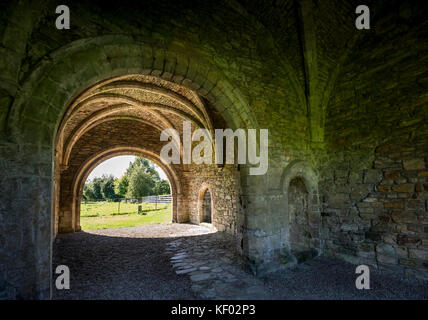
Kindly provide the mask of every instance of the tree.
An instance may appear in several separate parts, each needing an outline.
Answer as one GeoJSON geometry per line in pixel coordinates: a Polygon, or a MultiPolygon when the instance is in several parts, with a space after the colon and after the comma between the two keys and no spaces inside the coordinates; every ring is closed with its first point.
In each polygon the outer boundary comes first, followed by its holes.
{"type": "Polygon", "coordinates": [[[91,183],[90,186],[92,188],[94,196],[94,199],[104,199],[103,195],[102,194],[102,186],[103,180],[104,179],[96,177],[91,183]]]}
{"type": "Polygon", "coordinates": [[[154,186],[153,193],[156,195],[166,195],[170,194],[170,186],[167,180],[162,180],[160,181],[155,183],[155,188],[154,186]]]}
{"type": "Polygon", "coordinates": [[[96,199],[93,189],[89,184],[85,184],[84,187],[83,194],[88,200],[92,200],[96,199]]]}
{"type": "Polygon", "coordinates": [[[117,198],[117,196],[114,189],[114,180],[115,180],[114,176],[110,175],[110,176],[103,175],[102,180],[101,188],[102,194],[104,199],[113,199],[117,198]]]}
{"type": "Polygon", "coordinates": [[[128,168],[126,173],[128,176],[131,175],[134,170],[142,170],[151,176],[154,181],[160,181],[159,175],[157,171],[156,170],[155,164],[146,159],[139,157],[137,157],[134,162],[131,162],[128,168]]]}
{"type": "Polygon", "coordinates": [[[114,199],[118,197],[114,190],[114,178],[112,175],[108,176],[104,174],[102,177],[98,177],[94,178],[92,182],[85,183],[83,193],[87,199],[91,200],[95,200],[114,199]]]}
{"type": "Polygon", "coordinates": [[[155,186],[155,182],[150,174],[144,171],[144,168],[135,168],[132,172],[129,177],[128,196],[134,198],[138,198],[151,195],[154,187],[155,186]]]}
{"type": "Polygon", "coordinates": [[[115,184],[114,189],[116,194],[122,197],[125,197],[127,193],[129,184],[129,178],[127,174],[124,174],[122,177],[115,180],[115,184]]]}
{"type": "Polygon", "coordinates": [[[104,175],[101,177],[94,178],[93,181],[85,184],[83,193],[87,199],[91,200],[110,199],[108,200],[115,199],[122,197],[138,198],[151,195],[170,194],[170,187],[168,181],[160,179],[159,175],[156,169],[156,165],[148,160],[139,157],[129,164],[125,174],[116,180],[111,174],[110,176],[104,175]]]}

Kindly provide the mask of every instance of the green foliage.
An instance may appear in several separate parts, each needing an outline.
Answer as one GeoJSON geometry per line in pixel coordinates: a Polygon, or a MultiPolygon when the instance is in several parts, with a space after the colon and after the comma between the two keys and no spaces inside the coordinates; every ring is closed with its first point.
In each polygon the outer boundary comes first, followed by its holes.
{"type": "Polygon", "coordinates": [[[104,174],[101,178],[97,177],[91,182],[84,185],[83,195],[89,200],[113,199],[118,197],[114,190],[114,178],[112,175],[108,176],[104,174]]]}
{"type": "Polygon", "coordinates": [[[155,185],[155,182],[150,174],[146,172],[141,168],[136,168],[132,173],[129,178],[128,196],[132,198],[138,198],[151,195],[153,189],[155,185]]]}
{"type": "Polygon", "coordinates": [[[85,184],[84,189],[83,195],[89,200],[104,199],[103,195],[102,194],[102,190],[103,178],[98,178],[97,176],[92,182],[88,183],[85,184]]]}
{"type": "Polygon", "coordinates": [[[127,170],[126,174],[130,176],[133,172],[137,170],[141,170],[147,173],[152,176],[155,181],[159,181],[160,179],[158,174],[153,163],[146,159],[139,157],[137,158],[136,158],[134,162],[131,162],[127,170]]]}
{"type": "Polygon", "coordinates": [[[95,194],[92,187],[91,187],[89,183],[88,185],[87,182],[84,186],[83,195],[87,200],[92,200],[96,199],[95,194]]]}
{"type": "Polygon", "coordinates": [[[107,177],[105,177],[103,176],[104,179],[102,184],[101,187],[102,194],[104,199],[113,199],[118,198],[114,190],[114,182],[115,178],[111,175],[107,177]]]}
{"type": "Polygon", "coordinates": [[[136,160],[130,164],[127,170],[127,174],[129,181],[128,191],[127,193],[128,197],[133,197],[137,198],[145,196],[160,194],[169,194],[169,185],[167,181],[161,180],[154,164],[146,159],[142,158],[136,158],[136,160]]]}
{"type": "Polygon", "coordinates": [[[129,178],[127,174],[125,174],[120,178],[116,179],[115,182],[114,190],[116,194],[122,197],[125,197],[127,193],[129,184],[129,178]]]}
{"type": "Polygon", "coordinates": [[[157,181],[153,190],[155,195],[166,195],[170,194],[170,186],[167,180],[162,180],[158,182],[157,181]]]}
{"type": "Polygon", "coordinates": [[[148,160],[143,158],[136,158],[135,161],[131,162],[125,174],[120,178],[116,179],[112,176],[103,175],[101,178],[94,178],[93,181],[85,184],[83,194],[86,199],[91,200],[109,200],[126,197],[133,198],[139,198],[151,195],[161,195],[170,193],[170,187],[167,180],[161,180],[154,164],[148,160]]]}

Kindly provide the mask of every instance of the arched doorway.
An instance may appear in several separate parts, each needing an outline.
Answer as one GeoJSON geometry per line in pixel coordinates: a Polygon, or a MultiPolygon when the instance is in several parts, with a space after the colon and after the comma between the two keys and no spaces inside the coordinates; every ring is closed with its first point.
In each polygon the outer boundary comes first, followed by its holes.
{"type": "Polygon", "coordinates": [[[174,178],[154,162],[137,155],[124,154],[117,156],[113,156],[99,163],[95,163],[85,180],[86,173],[78,184],[79,188],[83,185],[83,190],[78,190],[74,207],[76,226],[75,231],[87,231],[97,229],[106,229],[128,227],[135,227],[147,224],[169,224],[174,221],[174,211],[176,214],[177,180],[172,183],[169,180],[174,178]]]}
{"type": "Polygon", "coordinates": [[[207,189],[204,194],[202,201],[202,214],[201,221],[205,223],[210,223],[212,222],[212,218],[211,195],[209,189],[207,189]]]}
{"type": "Polygon", "coordinates": [[[289,238],[290,248],[293,251],[304,251],[310,249],[310,241],[312,237],[309,226],[308,215],[308,210],[309,194],[303,179],[299,177],[291,179],[288,191],[288,200],[289,218],[290,234],[289,238]]]}
{"type": "MultiPolygon", "coordinates": [[[[98,154],[91,158],[80,167],[73,184],[73,194],[72,215],[71,217],[75,232],[80,230],[80,207],[85,181],[94,168],[106,160],[122,155],[133,155],[145,158],[153,162],[161,168],[165,173],[170,184],[171,192],[171,212],[172,222],[180,222],[178,215],[180,201],[177,200],[181,195],[181,186],[177,172],[171,167],[164,165],[155,154],[143,149],[136,147],[119,146],[115,148],[107,150],[98,154]]],[[[67,219],[63,224],[59,223],[59,228],[60,232],[68,231],[69,222],[67,219]]]]}
{"type": "Polygon", "coordinates": [[[209,185],[204,183],[200,188],[197,200],[198,212],[198,223],[212,224],[212,226],[216,225],[215,216],[214,214],[215,210],[212,190],[209,185]]]}

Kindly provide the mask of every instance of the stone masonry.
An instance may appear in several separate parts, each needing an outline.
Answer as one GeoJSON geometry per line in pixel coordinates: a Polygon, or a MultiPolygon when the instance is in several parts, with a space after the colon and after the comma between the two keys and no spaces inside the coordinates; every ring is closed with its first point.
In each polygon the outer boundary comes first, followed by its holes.
{"type": "Polygon", "coordinates": [[[183,1],[157,0],[116,2],[82,1],[70,4],[71,30],[55,29],[57,1],[49,0],[19,0],[0,3],[0,245],[0,299],[51,299],[52,245],[57,233],[79,232],[80,200],[84,179],[97,164],[116,155],[130,154],[143,156],[163,166],[171,183],[173,200],[172,221],[200,224],[204,191],[209,190],[212,202],[212,226],[231,236],[249,274],[258,276],[319,256],[335,257],[356,264],[365,264],[412,278],[428,278],[428,184],[427,13],[425,5],[395,0],[369,0],[371,26],[370,30],[358,30],[355,25],[357,1],[280,0],[273,2],[258,0],[183,1]],[[190,121],[193,128],[269,129],[269,169],[265,175],[251,176],[246,164],[211,165],[179,164],[163,165],[160,161],[160,131],[173,128],[182,134],[183,121],[190,121]]]}

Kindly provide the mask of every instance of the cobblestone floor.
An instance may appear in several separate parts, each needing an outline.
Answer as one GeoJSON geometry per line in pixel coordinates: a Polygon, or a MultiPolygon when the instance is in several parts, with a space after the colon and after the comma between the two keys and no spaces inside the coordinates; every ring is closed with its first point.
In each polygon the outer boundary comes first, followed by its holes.
{"type": "Polygon", "coordinates": [[[167,253],[172,253],[171,263],[175,270],[176,274],[188,276],[192,282],[192,290],[196,293],[203,299],[273,299],[270,289],[264,285],[263,281],[244,271],[241,267],[241,260],[235,253],[235,243],[233,238],[223,233],[210,232],[201,239],[196,239],[192,237],[178,239],[168,243],[167,253]]]}
{"type": "Polygon", "coordinates": [[[428,281],[405,280],[386,272],[371,271],[371,290],[356,290],[355,285],[355,266],[344,262],[320,257],[299,265],[295,268],[272,273],[261,278],[257,278],[242,270],[240,259],[235,253],[235,243],[233,238],[225,234],[216,232],[205,227],[187,224],[170,224],[118,229],[99,230],[58,236],[54,245],[53,270],[59,263],[69,266],[71,274],[71,290],[53,290],[53,299],[428,299],[428,281]]]}

